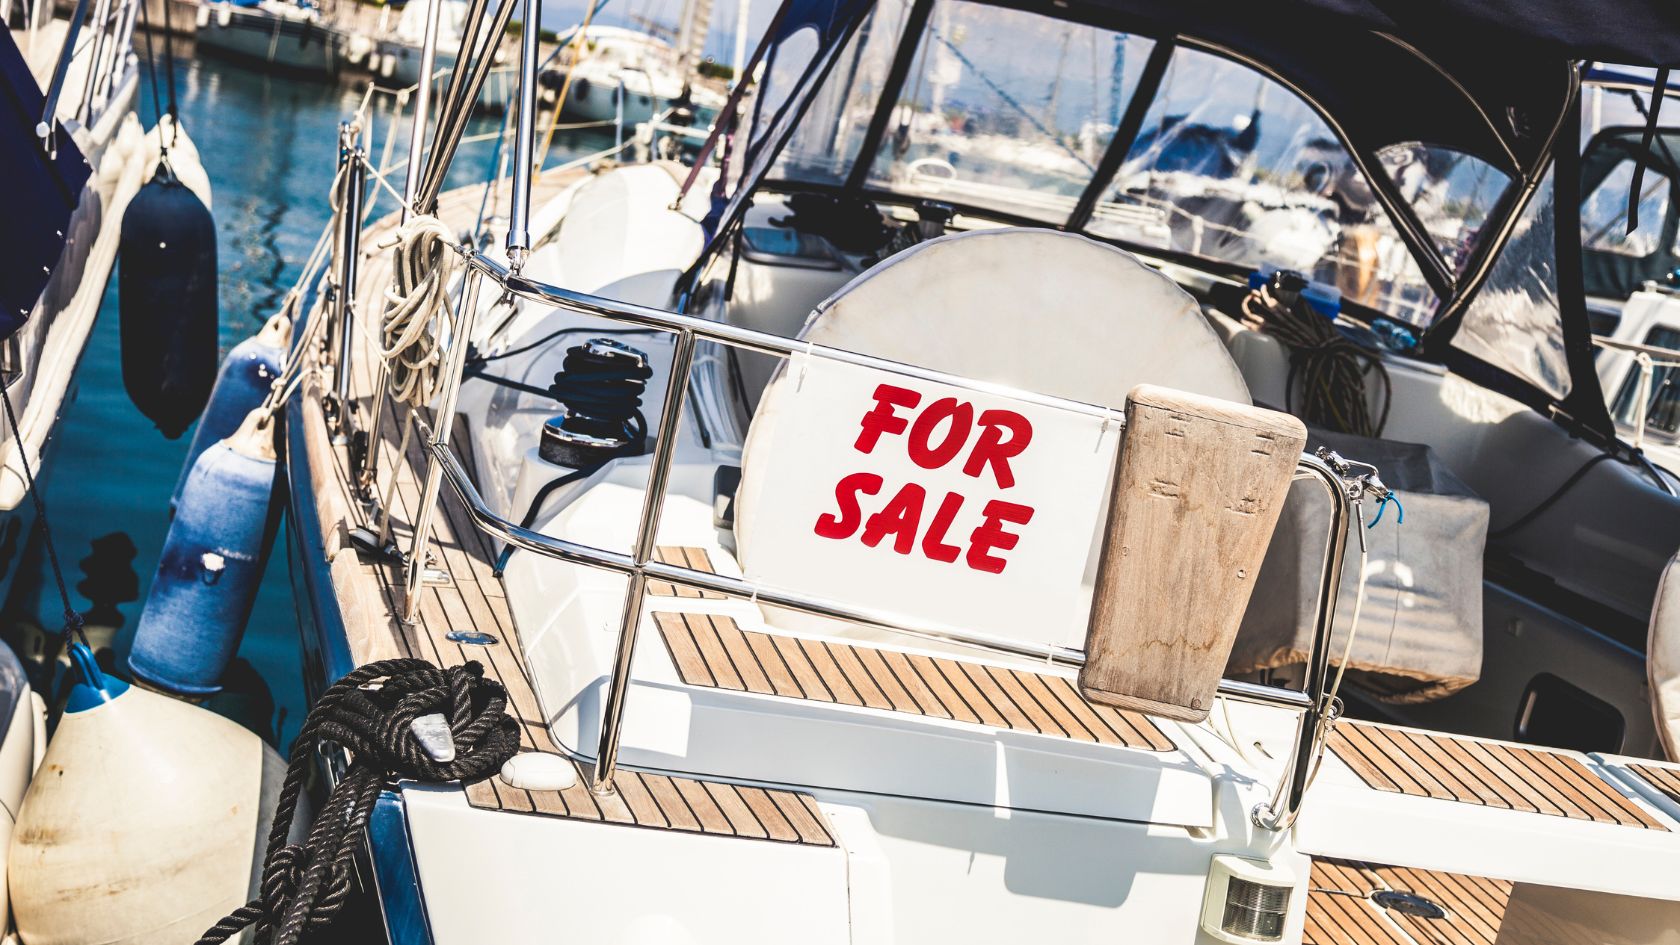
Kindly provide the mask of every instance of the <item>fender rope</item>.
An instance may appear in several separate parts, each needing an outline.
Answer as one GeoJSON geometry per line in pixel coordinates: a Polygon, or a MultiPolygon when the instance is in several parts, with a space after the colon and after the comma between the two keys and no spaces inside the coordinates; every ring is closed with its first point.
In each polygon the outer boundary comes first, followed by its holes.
{"type": "Polygon", "coordinates": [[[198,945],[222,943],[253,925],[256,945],[292,945],[330,925],[354,889],[354,854],[381,790],[392,779],[475,782],[490,776],[519,750],[518,724],[506,711],[507,695],[500,683],[483,677],[483,667],[476,661],[442,670],[421,659],[393,659],[369,663],[336,682],[317,699],[295,741],[268,838],[259,895],[215,924],[200,937],[198,945]],[[303,845],[286,842],[315,747],[330,741],[351,752],[351,764],[329,794],[303,845]],[[433,713],[445,715],[457,753],[450,762],[435,762],[409,731],[414,718],[433,713]]]}

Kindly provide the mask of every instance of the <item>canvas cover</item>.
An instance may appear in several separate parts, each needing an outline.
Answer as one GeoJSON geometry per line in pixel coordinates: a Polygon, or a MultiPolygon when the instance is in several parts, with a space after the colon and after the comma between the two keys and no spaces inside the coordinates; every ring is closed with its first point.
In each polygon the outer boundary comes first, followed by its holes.
{"type": "MultiPolygon", "coordinates": [[[[1477,681],[1482,663],[1482,572],[1489,513],[1487,503],[1443,466],[1427,446],[1338,434],[1315,429],[1309,432],[1309,451],[1326,445],[1345,457],[1378,466],[1382,478],[1404,505],[1404,525],[1391,505],[1375,528],[1361,528],[1370,547],[1366,598],[1349,663],[1349,678],[1376,699],[1393,703],[1417,703],[1445,697],[1477,681]]],[[[1262,567],[1226,672],[1238,676],[1304,664],[1312,641],[1314,609],[1330,511],[1320,484],[1299,480],[1292,487],[1262,567]]],[[[1350,533],[1331,649],[1332,663],[1340,660],[1352,622],[1359,571],[1358,537],[1350,533]]],[[[1367,522],[1376,515],[1372,502],[1365,503],[1367,522]]]]}

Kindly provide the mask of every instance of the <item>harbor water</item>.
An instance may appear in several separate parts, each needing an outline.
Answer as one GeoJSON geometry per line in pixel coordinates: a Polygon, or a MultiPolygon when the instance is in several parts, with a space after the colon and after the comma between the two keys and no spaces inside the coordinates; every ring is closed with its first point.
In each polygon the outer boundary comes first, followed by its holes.
{"type": "MultiPolygon", "coordinates": [[[[334,175],[338,124],[359,106],[366,82],[337,83],[271,75],[241,64],[195,54],[191,44],[176,40],[174,70],[182,127],[193,137],[212,183],[220,274],[220,354],[254,333],[279,306],[328,220],[327,194],[334,175]]],[[[55,544],[70,586],[71,605],[82,613],[103,664],[121,671],[170,524],[169,500],[194,431],[171,441],[134,408],[125,391],[120,367],[116,277],[113,273],[78,376],[77,390],[55,434],[44,492],[55,544]]],[[[281,547],[272,557],[240,649],[211,708],[249,727],[284,751],[306,710],[300,676],[297,624],[285,553],[281,547]]],[[[52,650],[63,618],[37,527],[4,612],[2,634],[25,659],[52,650]]],[[[468,134],[491,138],[464,144],[452,170],[453,186],[483,180],[494,156],[494,133],[503,126],[500,114],[478,116],[468,134]]],[[[612,145],[611,132],[558,134],[547,158],[552,165],[612,145]]],[[[155,98],[144,69],[137,108],[147,128],[168,99],[155,98]]],[[[388,104],[377,103],[373,147],[383,150],[388,104]]],[[[395,209],[390,194],[372,197],[374,217],[395,209]]],[[[161,87],[166,63],[161,40],[153,43],[161,87]]],[[[396,156],[407,153],[407,126],[398,126],[396,156]]],[[[400,160],[392,183],[401,187],[400,160]]]]}

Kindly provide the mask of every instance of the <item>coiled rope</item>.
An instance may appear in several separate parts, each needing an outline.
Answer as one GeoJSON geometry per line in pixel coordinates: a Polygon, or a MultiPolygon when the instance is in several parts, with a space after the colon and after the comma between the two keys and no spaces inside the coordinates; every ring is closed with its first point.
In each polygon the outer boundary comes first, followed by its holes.
{"type": "Polygon", "coordinates": [[[354,854],[381,790],[391,778],[472,783],[490,776],[519,750],[517,723],[506,711],[507,695],[500,683],[485,678],[477,661],[442,670],[421,659],[393,659],[368,664],[347,675],[327,689],[313,706],[295,742],[267,843],[259,896],[210,927],[197,945],[216,945],[253,926],[257,945],[291,945],[331,924],[354,889],[354,854]],[[319,812],[304,844],[286,842],[309,765],[317,747],[329,741],[351,752],[351,763],[319,812]],[[456,749],[453,761],[434,761],[409,730],[415,719],[435,712],[445,716],[456,749]]]}
{"type": "Polygon", "coordinates": [[[1285,409],[1309,422],[1339,432],[1368,437],[1378,437],[1385,426],[1391,400],[1391,381],[1379,358],[1342,335],[1329,319],[1314,312],[1303,298],[1291,304],[1277,297],[1265,283],[1244,297],[1241,304],[1244,315],[1258,323],[1290,348],[1290,367],[1285,386],[1285,409]],[[1366,390],[1366,373],[1374,374],[1380,384],[1380,412],[1373,418],[1366,390]],[[1302,397],[1299,412],[1293,402],[1298,381],[1302,397]]]}
{"type": "Polygon", "coordinates": [[[390,392],[397,401],[418,409],[431,401],[441,389],[443,381],[443,349],[440,338],[444,321],[448,318],[447,292],[450,280],[460,261],[452,249],[453,236],[445,225],[433,215],[415,216],[398,228],[393,258],[393,281],[385,292],[386,307],[381,320],[382,334],[381,354],[388,364],[390,392]]]}

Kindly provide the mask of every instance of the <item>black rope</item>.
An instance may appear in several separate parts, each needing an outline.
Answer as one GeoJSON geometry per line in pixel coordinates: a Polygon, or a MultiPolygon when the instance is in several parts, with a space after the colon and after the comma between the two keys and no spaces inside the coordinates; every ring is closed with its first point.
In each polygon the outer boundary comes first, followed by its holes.
{"type": "Polygon", "coordinates": [[[36,511],[37,521],[41,530],[51,570],[63,608],[64,622],[63,634],[67,639],[73,635],[85,646],[92,649],[84,630],[82,617],[71,604],[66,581],[52,539],[47,511],[33,472],[27,449],[9,394],[9,385],[0,377],[0,397],[25,478],[26,487],[36,511]]]}
{"type": "MultiPolygon", "coordinates": [[[[140,0],[140,16],[142,23],[146,53],[145,62],[153,102],[154,114],[160,117],[164,114],[160,96],[152,38],[152,30],[146,0],[140,0]]],[[[167,144],[163,142],[160,133],[160,148],[163,154],[167,155],[167,144]]],[[[167,4],[168,0],[164,0],[167,14],[167,4]]]]}
{"type": "Polygon", "coordinates": [[[590,334],[598,336],[624,337],[640,335],[668,335],[672,333],[661,329],[623,329],[570,327],[557,330],[526,344],[491,355],[483,355],[471,350],[467,355],[466,364],[469,375],[473,374],[475,369],[485,364],[513,357],[542,346],[559,337],[577,334],[590,334]]]}
{"type": "Polygon", "coordinates": [[[622,357],[601,357],[591,351],[587,345],[577,345],[568,350],[549,390],[550,395],[562,403],[573,416],[584,418],[605,430],[622,431],[638,445],[646,439],[647,423],[641,411],[641,397],[652,374],[651,366],[644,361],[636,363],[622,357]]]}
{"type": "Polygon", "coordinates": [[[1507,525],[1489,532],[1487,536],[1489,540],[1498,540],[1516,532],[1529,524],[1559,501],[1580,482],[1589,471],[1600,463],[1615,458],[1613,454],[1606,452],[1594,456],[1582,465],[1546,498],[1528,511],[1507,525]]]}
{"type": "Polygon", "coordinates": [[[1635,157],[1634,167],[1629,189],[1627,214],[1627,233],[1632,234],[1638,227],[1638,208],[1647,162],[1659,121],[1660,110],[1665,96],[1670,70],[1665,66],[1656,70],[1652,92],[1652,100],[1642,138],[1640,151],[1635,157]]]}
{"type": "Polygon", "coordinates": [[[492,775],[519,750],[518,727],[506,710],[507,693],[500,683],[483,677],[483,667],[475,661],[444,670],[417,659],[394,659],[370,663],[348,674],[326,690],[311,709],[295,741],[267,843],[259,895],[206,930],[197,945],[221,943],[254,926],[256,945],[291,945],[331,924],[355,888],[355,851],[382,789],[391,778],[472,783],[492,775]],[[318,745],[332,741],[350,752],[352,763],[327,797],[303,845],[286,842],[306,775],[318,745]],[[453,762],[435,762],[411,734],[410,722],[431,712],[445,715],[457,751],[453,762]]]}
{"type": "Polygon", "coordinates": [[[1329,319],[1313,311],[1305,298],[1284,299],[1267,284],[1256,289],[1242,300],[1242,312],[1249,319],[1260,324],[1290,349],[1290,366],[1285,387],[1286,411],[1296,413],[1294,398],[1298,382],[1302,397],[1299,414],[1306,421],[1335,431],[1368,437],[1379,437],[1386,423],[1392,397],[1391,381],[1379,357],[1345,337],[1329,319]],[[1373,418],[1367,394],[1367,375],[1374,375],[1380,383],[1380,411],[1373,418]]]}
{"type": "MultiPolygon", "coordinates": [[[[172,124],[169,144],[174,145],[178,138],[180,124],[177,93],[175,79],[176,59],[173,51],[172,26],[172,19],[169,7],[169,0],[163,0],[164,26],[165,74],[168,92],[168,110],[172,124]]],[[[160,149],[163,144],[161,131],[160,133],[160,149]]],[[[143,6],[146,0],[140,0],[143,6]]]]}

